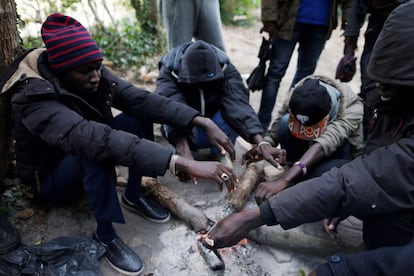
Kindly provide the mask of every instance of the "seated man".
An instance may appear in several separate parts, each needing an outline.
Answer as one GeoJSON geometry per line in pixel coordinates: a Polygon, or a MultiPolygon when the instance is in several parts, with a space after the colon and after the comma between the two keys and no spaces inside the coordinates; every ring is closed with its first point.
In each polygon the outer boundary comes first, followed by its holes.
{"type": "MultiPolygon", "coordinates": [[[[316,76],[311,76],[304,79],[295,86],[292,93],[289,93],[265,138],[269,145],[262,145],[262,153],[270,149],[270,144],[274,146],[280,145],[286,152],[286,160],[290,168],[276,180],[261,183],[256,192],[256,200],[260,203],[282,190],[300,181],[317,176],[333,167],[338,167],[349,161],[363,146],[362,128],[363,106],[362,99],[355,94],[348,86],[326,77],[316,76]]],[[[254,148],[245,154],[244,161],[251,162],[261,159],[261,155],[254,148]]]]}
{"type": "Polygon", "coordinates": [[[164,175],[168,169],[173,173],[182,171],[194,177],[210,179],[223,186],[223,177],[229,191],[233,190],[236,178],[231,169],[217,162],[196,162],[173,154],[173,149],[153,142],[153,122],[165,123],[183,128],[200,127],[206,130],[213,145],[234,154],[234,149],[230,140],[210,119],[200,116],[198,111],[164,97],[140,89],[114,75],[102,65],[103,56],[96,43],[85,28],[76,19],[60,14],[51,14],[42,25],[41,33],[46,49],[32,49],[17,59],[2,76],[0,83],[0,92],[11,97],[15,121],[16,156],[18,175],[23,182],[31,186],[39,198],[58,204],[64,204],[78,198],[81,192],[85,191],[98,224],[93,237],[106,248],[106,257],[113,267],[124,274],[137,275],[143,271],[144,265],[138,256],[117,235],[112,223],[125,223],[117,195],[115,165],[129,166],[129,177],[126,189],[122,196],[122,204],[128,209],[156,222],[166,222],[170,216],[169,212],[157,202],[143,195],[140,190],[142,175],[153,176],[164,175]],[[114,118],[111,111],[112,106],[124,112],[114,118]]]}
{"type": "MultiPolygon", "coordinates": [[[[199,111],[201,115],[212,119],[230,138],[234,144],[238,134],[247,141],[261,147],[263,130],[256,114],[249,102],[249,93],[239,73],[224,52],[214,46],[203,41],[199,41],[186,43],[172,49],[160,60],[160,72],[157,82],[156,93],[170,98],[176,101],[187,105],[199,111]]],[[[171,144],[175,146],[178,154],[189,159],[193,158],[191,151],[213,147],[208,139],[209,134],[199,127],[195,127],[190,130],[178,127],[168,126],[163,126],[163,133],[171,144]]],[[[274,165],[279,165],[270,154],[263,157],[274,165]]],[[[213,154],[218,154],[214,146],[211,150],[213,154]]]]}
{"type": "MultiPolygon", "coordinates": [[[[234,213],[222,219],[206,235],[199,237],[210,247],[219,248],[233,245],[242,239],[253,229],[265,224],[270,225],[280,224],[283,229],[290,229],[305,223],[318,221],[326,217],[345,217],[352,215],[363,221],[363,237],[366,248],[370,250],[382,247],[397,246],[407,244],[414,239],[414,111],[413,107],[414,97],[414,29],[414,1],[396,7],[388,18],[375,44],[368,67],[368,73],[378,84],[380,94],[375,103],[376,112],[373,116],[366,146],[362,155],[338,168],[334,168],[317,177],[302,182],[271,197],[256,208],[234,213]]],[[[334,275],[351,275],[337,270],[334,275]]],[[[381,273],[378,269],[377,275],[403,275],[381,273]]],[[[366,259],[359,258],[362,264],[366,259]]]]}

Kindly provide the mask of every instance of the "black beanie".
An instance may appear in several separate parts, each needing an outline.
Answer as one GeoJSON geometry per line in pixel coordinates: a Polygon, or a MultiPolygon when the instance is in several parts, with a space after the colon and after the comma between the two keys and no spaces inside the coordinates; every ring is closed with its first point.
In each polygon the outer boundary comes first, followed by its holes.
{"type": "Polygon", "coordinates": [[[197,40],[188,47],[185,51],[181,59],[178,71],[178,82],[187,83],[202,83],[211,82],[223,78],[224,76],[222,69],[219,62],[215,51],[210,45],[205,42],[201,40],[197,40]]]}

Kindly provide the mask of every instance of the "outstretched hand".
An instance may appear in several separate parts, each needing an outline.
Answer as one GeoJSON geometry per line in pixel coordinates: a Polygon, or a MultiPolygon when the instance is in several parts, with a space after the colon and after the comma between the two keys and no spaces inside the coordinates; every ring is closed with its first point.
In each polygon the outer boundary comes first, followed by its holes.
{"type": "Polygon", "coordinates": [[[193,125],[203,128],[207,135],[211,144],[220,150],[220,154],[224,155],[228,152],[232,161],[236,160],[235,159],[235,151],[234,146],[231,140],[211,119],[204,117],[200,116],[196,116],[192,121],[193,125]]]}
{"type": "Polygon", "coordinates": [[[228,136],[214,123],[210,124],[207,125],[209,126],[205,128],[206,133],[212,145],[219,149],[220,149],[220,151],[221,155],[225,155],[227,151],[229,155],[231,160],[234,161],[235,159],[235,151],[234,146],[232,142],[228,136]]]}
{"type": "Polygon", "coordinates": [[[238,180],[232,169],[218,162],[214,161],[197,161],[183,158],[179,158],[176,162],[176,167],[178,171],[181,171],[195,178],[202,178],[212,180],[217,183],[220,191],[222,191],[224,185],[226,185],[228,191],[233,192],[235,188],[235,184],[238,180]]]}
{"type": "Polygon", "coordinates": [[[231,246],[237,244],[241,240],[247,236],[250,231],[264,224],[260,216],[259,208],[247,210],[231,214],[217,222],[206,234],[200,235],[199,239],[203,242],[206,247],[210,248],[215,249],[231,246]]]}
{"type": "Polygon", "coordinates": [[[246,164],[247,165],[251,163],[263,160],[263,159],[267,161],[275,167],[279,169],[282,169],[281,165],[284,165],[286,162],[286,152],[285,150],[276,148],[271,146],[267,144],[263,144],[259,146],[261,147],[255,147],[250,150],[242,156],[242,164],[246,164]]]}
{"type": "Polygon", "coordinates": [[[260,183],[256,191],[256,193],[255,198],[258,205],[262,204],[263,202],[267,200],[272,196],[278,193],[287,187],[289,183],[283,178],[279,178],[278,180],[274,181],[269,181],[260,183]]]}
{"type": "Polygon", "coordinates": [[[338,239],[338,235],[337,229],[341,221],[341,218],[337,217],[329,219],[324,219],[322,223],[325,231],[330,237],[334,239],[338,239]]]}

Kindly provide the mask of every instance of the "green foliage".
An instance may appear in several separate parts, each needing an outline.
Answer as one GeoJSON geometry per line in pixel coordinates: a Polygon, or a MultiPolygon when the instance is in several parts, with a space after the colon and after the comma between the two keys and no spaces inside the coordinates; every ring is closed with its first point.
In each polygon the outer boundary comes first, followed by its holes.
{"type": "Polygon", "coordinates": [[[228,0],[224,1],[220,1],[220,7],[221,17],[224,24],[243,25],[248,25],[252,23],[256,19],[251,13],[252,9],[259,7],[260,1],[258,0],[228,0]]]}
{"type": "Polygon", "coordinates": [[[97,43],[103,52],[106,59],[114,63],[114,65],[123,68],[129,68],[133,67],[138,68],[142,65],[146,64],[146,61],[162,52],[166,47],[165,36],[161,35],[155,37],[150,33],[141,30],[138,24],[135,24],[125,19],[120,26],[123,29],[119,32],[112,27],[107,28],[104,32],[101,28],[92,28],[91,32],[97,43]]]}
{"type": "Polygon", "coordinates": [[[24,37],[23,40],[23,47],[25,50],[33,48],[37,48],[44,47],[41,38],[37,37],[30,36],[28,37],[24,37]]]}
{"type": "Polygon", "coordinates": [[[74,7],[82,1],[80,0],[67,0],[41,1],[43,0],[35,1],[30,1],[14,0],[17,4],[19,14],[24,14],[28,15],[21,19],[23,24],[30,22],[34,22],[41,23],[45,17],[54,12],[59,12],[64,13],[68,10],[74,7]]]}
{"type": "MultiPolygon", "coordinates": [[[[111,62],[116,66],[122,68],[138,68],[143,65],[153,57],[163,52],[166,48],[166,44],[165,35],[161,34],[155,37],[150,33],[141,30],[138,24],[134,24],[128,21],[124,21],[119,26],[121,29],[119,33],[115,28],[109,27],[103,30],[100,25],[93,27],[89,30],[103,53],[106,60],[111,62]]],[[[43,47],[43,43],[40,37],[24,37],[23,40],[24,49],[43,47]]]]}
{"type": "Polygon", "coordinates": [[[155,0],[131,0],[130,2],[132,6],[135,10],[136,18],[140,25],[143,31],[151,33],[155,35],[159,32],[158,19],[158,14],[157,5],[155,0]]]}

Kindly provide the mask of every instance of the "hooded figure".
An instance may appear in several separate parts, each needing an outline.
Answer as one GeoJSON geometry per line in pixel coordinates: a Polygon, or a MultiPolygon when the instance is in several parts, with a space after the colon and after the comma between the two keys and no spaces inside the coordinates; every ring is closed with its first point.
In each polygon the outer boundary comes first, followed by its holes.
{"type": "MultiPolygon", "coordinates": [[[[263,130],[256,114],[249,102],[249,93],[240,75],[225,53],[216,47],[201,40],[183,44],[173,49],[163,56],[159,64],[160,72],[157,82],[156,93],[170,98],[178,102],[188,105],[197,110],[204,116],[212,119],[228,136],[234,144],[236,137],[240,136],[250,143],[258,144],[262,139],[263,130]]],[[[204,148],[210,148],[211,144],[206,140],[207,134],[198,128],[194,128],[190,131],[169,126],[163,126],[162,131],[171,144],[175,146],[179,154],[192,155],[188,152],[204,148]]],[[[210,149],[214,155],[218,153],[216,148],[210,149]]]]}

